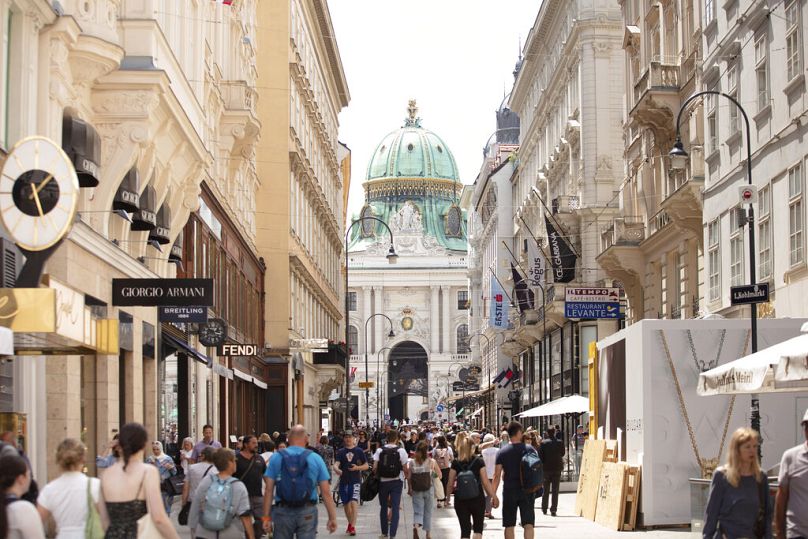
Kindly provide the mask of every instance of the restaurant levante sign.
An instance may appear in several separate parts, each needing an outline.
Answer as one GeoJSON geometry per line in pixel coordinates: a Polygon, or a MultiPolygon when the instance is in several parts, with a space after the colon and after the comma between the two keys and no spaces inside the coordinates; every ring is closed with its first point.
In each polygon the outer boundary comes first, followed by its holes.
{"type": "Polygon", "coordinates": [[[213,306],[213,279],[113,279],[112,286],[112,304],[116,306],[213,306]]]}

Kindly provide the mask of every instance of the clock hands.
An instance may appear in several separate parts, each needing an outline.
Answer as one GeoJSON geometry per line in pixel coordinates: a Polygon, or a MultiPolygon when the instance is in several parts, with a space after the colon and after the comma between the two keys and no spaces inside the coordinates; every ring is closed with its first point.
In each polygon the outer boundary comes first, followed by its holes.
{"type": "Polygon", "coordinates": [[[44,217],[44,213],[42,205],[37,190],[32,190],[32,196],[35,202],[38,211],[41,217],[44,217]]]}
{"type": "Polygon", "coordinates": [[[53,179],[53,174],[51,173],[37,186],[32,188],[32,193],[28,196],[29,200],[32,200],[45,186],[49,181],[53,179]]]}

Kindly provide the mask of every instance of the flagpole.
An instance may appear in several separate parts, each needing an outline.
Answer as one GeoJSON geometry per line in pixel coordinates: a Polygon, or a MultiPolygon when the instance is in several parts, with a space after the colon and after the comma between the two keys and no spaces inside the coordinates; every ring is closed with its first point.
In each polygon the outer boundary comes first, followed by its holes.
{"type": "Polygon", "coordinates": [[[508,298],[512,306],[513,304],[514,306],[514,302],[511,296],[505,291],[505,287],[496,275],[496,274],[490,266],[489,269],[491,272],[493,276],[499,284],[503,291],[503,292],[508,298]]]}
{"type": "MultiPolygon", "coordinates": [[[[546,324],[546,294],[544,286],[538,284],[538,288],[541,290],[542,296],[542,350],[543,360],[547,358],[548,356],[546,348],[547,335],[546,324]]],[[[503,239],[502,242],[517,265],[523,272],[527,274],[524,269],[516,258],[514,254],[508,246],[506,242],[503,239]]],[[[541,390],[539,392],[539,405],[543,404],[541,390]]],[[[541,389],[541,384],[542,380],[540,379],[539,386],[541,389]]],[[[540,374],[541,376],[541,369],[540,374]]],[[[563,378],[562,383],[563,385],[563,378]]]]}
{"type": "Polygon", "coordinates": [[[548,259],[550,258],[541,243],[536,236],[532,231],[532,230],[522,216],[520,214],[519,218],[522,222],[530,235],[533,239],[543,255],[548,259]]]}

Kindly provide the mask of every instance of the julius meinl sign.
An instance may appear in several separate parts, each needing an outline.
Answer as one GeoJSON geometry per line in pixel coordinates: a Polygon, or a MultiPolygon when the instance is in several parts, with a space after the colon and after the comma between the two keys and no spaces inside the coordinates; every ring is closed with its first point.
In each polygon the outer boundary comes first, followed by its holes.
{"type": "Polygon", "coordinates": [[[213,306],[213,279],[113,279],[112,286],[112,305],[117,306],[213,306]]]}

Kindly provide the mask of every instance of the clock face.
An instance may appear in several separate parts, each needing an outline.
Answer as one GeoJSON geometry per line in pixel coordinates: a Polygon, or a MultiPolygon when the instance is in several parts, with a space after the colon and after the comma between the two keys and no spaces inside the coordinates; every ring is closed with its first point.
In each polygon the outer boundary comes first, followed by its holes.
{"type": "Polygon", "coordinates": [[[199,332],[199,339],[201,344],[210,347],[218,346],[224,343],[227,337],[227,330],[225,321],[218,318],[213,318],[208,320],[208,322],[201,326],[199,332]]]}
{"type": "Polygon", "coordinates": [[[75,170],[66,154],[52,141],[43,137],[30,137],[17,143],[7,157],[0,174],[0,218],[6,229],[21,248],[32,251],[44,250],[52,246],[68,232],[75,216],[79,187],[75,170]]]}
{"type": "Polygon", "coordinates": [[[402,327],[405,331],[409,331],[413,326],[413,320],[411,317],[407,316],[408,317],[404,317],[401,321],[401,325],[402,327]]]}

